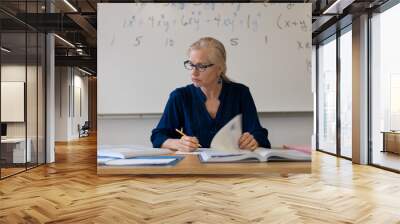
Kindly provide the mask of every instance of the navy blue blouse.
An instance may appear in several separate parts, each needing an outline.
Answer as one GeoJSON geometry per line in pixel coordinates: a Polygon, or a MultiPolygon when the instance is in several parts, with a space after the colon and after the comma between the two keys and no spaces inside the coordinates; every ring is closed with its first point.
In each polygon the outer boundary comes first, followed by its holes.
{"type": "Polygon", "coordinates": [[[268,133],[267,129],[261,127],[257,114],[256,108],[248,87],[242,84],[231,82],[223,82],[221,92],[219,97],[220,103],[215,119],[209,114],[205,105],[206,97],[200,88],[196,87],[192,84],[187,86],[175,89],[170,95],[163,114],[157,126],[152,132],[151,139],[154,148],[159,148],[169,138],[181,138],[180,134],[174,130],[183,128],[183,132],[189,136],[196,136],[202,146],[206,148],[210,147],[211,142],[216,133],[236,115],[242,114],[242,131],[251,133],[257,141],[260,147],[271,148],[268,138],[268,133]]]}

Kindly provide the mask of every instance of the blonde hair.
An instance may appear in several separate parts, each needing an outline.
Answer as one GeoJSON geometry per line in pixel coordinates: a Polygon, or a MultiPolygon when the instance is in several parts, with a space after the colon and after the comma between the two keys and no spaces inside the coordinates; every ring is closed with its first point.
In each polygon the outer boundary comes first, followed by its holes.
{"type": "Polygon", "coordinates": [[[225,81],[230,82],[230,80],[226,75],[227,70],[226,61],[226,53],[224,45],[221,42],[214,38],[210,37],[202,37],[191,45],[188,51],[188,55],[193,50],[205,49],[209,49],[210,50],[210,54],[208,56],[208,60],[212,63],[219,65],[221,67],[222,71],[220,75],[221,79],[225,81]]]}

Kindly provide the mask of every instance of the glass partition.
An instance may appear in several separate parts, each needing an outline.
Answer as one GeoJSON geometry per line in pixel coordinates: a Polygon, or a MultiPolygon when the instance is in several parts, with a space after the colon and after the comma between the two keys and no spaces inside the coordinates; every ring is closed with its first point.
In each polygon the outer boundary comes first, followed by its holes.
{"type": "Polygon", "coordinates": [[[25,15],[25,13],[41,13],[45,12],[44,1],[0,1],[0,7],[15,10],[14,13],[6,14],[0,11],[0,38],[1,54],[0,58],[1,104],[0,108],[1,114],[1,132],[2,134],[0,148],[0,178],[4,178],[11,175],[21,172],[45,162],[45,63],[46,58],[45,45],[46,43],[45,34],[16,18],[25,15]]]}
{"type": "Polygon", "coordinates": [[[3,131],[1,142],[1,154],[2,166],[1,175],[4,177],[20,172],[26,169],[26,161],[30,162],[30,151],[26,149],[26,109],[25,105],[26,87],[26,79],[27,69],[26,60],[27,56],[26,51],[26,32],[12,33],[2,33],[1,35],[2,56],[1,57],[1,108],[1,119],[2,125],[6,127],[3,131]]]}

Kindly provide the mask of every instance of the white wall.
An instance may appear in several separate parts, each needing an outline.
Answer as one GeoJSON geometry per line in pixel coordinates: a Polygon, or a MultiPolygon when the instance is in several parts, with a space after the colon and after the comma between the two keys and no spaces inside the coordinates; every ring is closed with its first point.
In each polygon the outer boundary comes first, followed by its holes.
{"type": "Polygon", "coordinates": [[[55,141],[66,141],[68,138],[68,122],[67,124],[68,116],[68,106],[69,108],[68,101],[69,98],[68,93],[68,86],[69,82],[68,69],[67,67],[56,67],[55,70],[55,127],[55,141]]]}
{"type": "MultiPolygon", "coordinates": [[[[151,146],[150,137],[152,128],[153,129],[157,124],[161,115],[144,115],[143,117],[135,116],[104,116],[98,115],[98,145],[128,145],[132,144],[137,145],[146,145],[151,146]]],[[[259,115],[262,126],[268,129],[269,133],[269,137],[272,146],[280,146],[284,144],[311,145],[311,138],[313,131],[313,113],[309,112],[303,112],[299,113],[293,112],[289,112],[281,113],[263,113],[259,115]]]]}
{"type": "Polygon", "coordinates": [[[75,70],[74,81],[73,85],[74,87],[74,106],[72,116],[72,126],[71,124],[72,129],[71,131],[73,138],[78,138],[79,136],[78,127],[78,123],[81,127],[83,125],[85,121],[88,121],[88,77],[86,76],[82,76],[83,73],[79,73],[77,74],[77,70],[75,70]]]}
{"type": "Polygon", "coordinates": [[[78,124],[83,125],[84,122],[88,120],[88,78],[77,69],[70,67],[56,67],[55,88],[55,141],[67,141],[79,138],[78,128],[78,124]],[[82,112],[80,114],[79,105],[81,105],[82,112]]]}

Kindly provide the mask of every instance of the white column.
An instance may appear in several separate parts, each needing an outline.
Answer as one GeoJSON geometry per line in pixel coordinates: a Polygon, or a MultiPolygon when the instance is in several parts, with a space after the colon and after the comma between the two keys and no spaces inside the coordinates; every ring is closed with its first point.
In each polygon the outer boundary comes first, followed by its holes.
{"type": "Polygon", "coordinates": [[[46,112],[47,117],[46,118],[46,146],[47,144],[46,153],[46,163],[51,163],[55,161],[55,147],[54,143],[55,125],[55,49],[54,34],[47,34],[46,39],[47,50],[46,54],[47,68],[46,84],[47,86],[46,97],[47,97],[46,101],[47,105],[46,112]]]}

